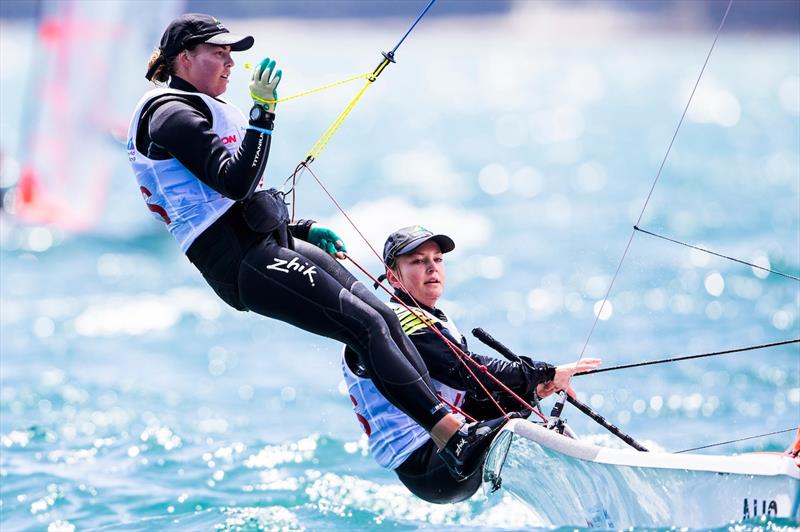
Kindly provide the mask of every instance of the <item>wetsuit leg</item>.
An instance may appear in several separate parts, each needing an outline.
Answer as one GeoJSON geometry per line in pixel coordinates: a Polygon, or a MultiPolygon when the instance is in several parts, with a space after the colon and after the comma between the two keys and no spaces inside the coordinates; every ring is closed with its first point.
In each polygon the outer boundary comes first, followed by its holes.
{"type": "Polygon", "coordinates": [[[265,316],[283,321],[313,333],[337,340],[348,345],[359,354],[376,386],[384,396],[428,431],[448,413],[435,394],[429,380],[423,377],[416,364],[412,363],[394,341],[388,325],[380,313],[348,290],[337,278],[356,285],[340,272],[334,277],[328,270],[333,269],[328,263],[324,269],[317,261],[324,262],[325,253],[322,259],[300,244],[295,251],[281,247],[271,240],[265,240],[250,249],[242,262],[239,273],[239,290],[241,300],[249,309],[265,316]],[[298,250],[311,252],[302,255],[298,250]]]}
{"type": "Polygon", "coordinates": [[[355,295],[379,312],[388,325],[392,338],[395,342],[406,355],[410,362],[418,369],[425,379],[429,379],[429,371],[424,361],[411,340],[404,332],[397,316],[391,308],[379,299],[365,286],[360,282],[353,286],[352,291],[355,295]]]}
{"type": "Polygon", "coordinates": [[[444,461],[436,454],[436,447],[431,439],[413,453],[395,470],[400,481],[416,496],[431,503],[444,504],[460,502],[469,498],[477,491],[481,484],[482,468],[480,468],[464,481],[459,482],[449,473],[444,461]]]}
{"type": "Polygon", "coordinates": [[[349,291],[355,296],[377,311],[383,318],[389,328],[392,338],[412,365],[417,369],[429,385],[433,388],[426,365],[408,336],[403,332],[402,327],[396,315],[389,306],[380,300],[376,295],[360,282],[345,268],[335,259],[317,247],[301,240],[295,240],[295,250],[314,261],[317,265],[329,273],[349,291]]]}

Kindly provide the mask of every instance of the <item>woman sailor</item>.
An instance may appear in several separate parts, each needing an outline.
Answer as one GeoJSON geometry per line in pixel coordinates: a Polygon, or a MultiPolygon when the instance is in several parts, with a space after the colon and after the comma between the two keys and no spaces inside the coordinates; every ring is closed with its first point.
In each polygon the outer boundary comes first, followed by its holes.
{"type": "MultiPolygon", "coordinates": [[[[420,424],[441,447],[453,436],[462,423],[444,407],[435,394],[425,366],[411,342],[406,338],[394,314],[333,258],[344,258],[345,246],[333,231],[307,219],[291,224],[281,193],[262,188],[275,118],[275,102],[281,73],[270,59],[263,59],[253,71],[250,92],[254,102],[247,121],[237,108],[220,97],[226,90],[234,63],[231,53],[252,48],[254,37],[230,33],[216,18],[201,14],[185,14],[173,20],[165,30],[160,45],[149,61],[146,78],[161,85],[145,94],[136,107],[128,134],[128,155],[148,209],[164,223],[187,256],[222,300],[238,310],[250,310],[351,346],[382,395],[420,424]]],[[[457,455],[448,462],[456,469],[460,463],[457,455]]]]}
{"type": "MultiPolygon", "coordinates": [[[[577,362],[556,367],[524,357],[525,365],[470,353],[466,341],[452,320],[436,305],[445,288],[444,254],[456,248],[453,240],[446,235],[435,234],[420,226],[410,226],[392,233],[385,243],[383,257],[387,268],[385,276],[403,305],[396,303],[389,304],[399,318],[405,332],[416,346],[428,368],[437,390],[447,401],[481,421],[496,416],[496,407],[470,373],[433,329],[437,329],[464,352],[488,368],[492,374],[523,398],[546,397],[559,390],[572,391],[568,382],[574,373],[597,368],[600,359],[585,358],[577,362]]],[[[486,449],[504,419],[464,424],[458,434],[479,434],[461,475],[453,476],[434,443],[421,427],[387,400],[359,362],[359,357],[349,349],[345,349],[343,371],[356,415],[368,436],[370,452],[379,464],[394,471],[405,486],[418,497],[433,503],[451,503],[464,500],[474,494],[481,482],[480,468],[486,449]]],[[[506,410],[519,409],[519,403],[483,374],[476,372],[482,383],[506,410]]]]}

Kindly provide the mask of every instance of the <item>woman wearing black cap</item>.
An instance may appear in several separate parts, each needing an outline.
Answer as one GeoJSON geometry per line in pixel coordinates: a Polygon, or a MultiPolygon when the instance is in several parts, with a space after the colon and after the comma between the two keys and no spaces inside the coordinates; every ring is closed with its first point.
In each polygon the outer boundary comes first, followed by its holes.
{"type": "MultiPolygon", "coordinates": [[[[418,497],[433,503],[452,503],[467,499],[476,492],[482,482],[480,465],[492,437],[503,424],[503,418],[491,420],[498,412],[482,388],[487,388],[506,410],[519,409],[519,403],[479,371],[480,385],[434,330],[435,328],[522,398],[545,397],[557,390],[569,389],[569,379],[575,372],[593,369],[600,363],[600,359],[586,358],[577,362],[556,367],[524,357],[526,364],[509,362],[469,352],[466,340],[454,323],[436,304],[444,292],[445,282],[444,254],[456,248],[453,240],[446,235],[433,233],[420,226],[400,228],[389,236],[384,247],[384,261],[387,267],[386,277],[403,305],[392,302],[391,306],[428,367],[438,394],[477,419],[487,421],[464,425],[457,435],[484,434],[470,447],[470,457],[457,479],[445,466],[435,444],[420,426],[384,398],[373,381],[359,364],[359,357],[345,348],[343,371],[357,417],[368,436],[370,452],[380,465],[395,471],[402,483],[418,497]]],[[[450,440],[458,443],[458,436],[450,440]]]]}
{"type": "MultiPolygon", "coordinates": [[[[176,18],[168,27],[148,65],[147,78],[162,84],[142,97],[131,122],[128,138],[128,154],[148,210],[165,224],[188,257],[219,296],[233,308],[255,312],[348,344],[357,354],[383,395],[423,426],[441,447],[451,438],[461,424],[436,397],[426,369],[414,346],[404,335],[394,314],[332,257],[344,258],[345,247],[335,232],[307,219],[291,225],[282,195],[273,189],[261,190],[275,115],[276,90],[282,75],[267,58],[254,69],[250,90],[254,103],[247,121],[239,110],[219,97],[226,89],[234,62],[230,53],[251,48],[253,37],[232,34],[217,20],[207,15],[189,14],[176,18]]],[[[454,455],[449,462],[457,469],[462,458],[454,455]]]]}

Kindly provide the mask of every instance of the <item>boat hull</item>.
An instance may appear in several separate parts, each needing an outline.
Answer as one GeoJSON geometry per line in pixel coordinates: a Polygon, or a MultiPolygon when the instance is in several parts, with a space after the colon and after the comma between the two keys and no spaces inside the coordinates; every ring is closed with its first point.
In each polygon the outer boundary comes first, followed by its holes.
{"type": "Polygon", "coordinates": [[[483,474],[484,488],[490,496],[502,488],[527,505],[542,521],[542,525],[620,528],[635,526],[678,527],[712,527],[764,515],[800,520],[800,469],[789,456],[772,453],[756,453],[733,456],[715,456],[691,454],[651,453],[599,447],[563,436],[526,420],[513,420],[504,427],[491,446],[483,474]]]}

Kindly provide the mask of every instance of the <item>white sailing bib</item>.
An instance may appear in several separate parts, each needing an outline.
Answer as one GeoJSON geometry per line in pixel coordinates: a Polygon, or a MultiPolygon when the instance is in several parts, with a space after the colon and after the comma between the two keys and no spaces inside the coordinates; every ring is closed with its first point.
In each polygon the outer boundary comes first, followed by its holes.
{"type": "Polygon", "coordinates": [[[178,242],[184,253],[197,237],[232,206],[234,201],[217,192],[201,181],[176,159],[154,160],[136,150],[135,141],[141,112],[147,103],[157,97],[167,94],[189,95],[202,98],[212,113],[212,131],[219,136],[229,152],[234,153],[238,150],[247,127],[247,121],[239,109],[232,105],[203,94],[167,88],[157,88],[146,93],[138,103],[130,124],[127,143],[128,153],[140,190],[148,208],[156,218],[166,223],[168,229],[178,242]]]}

